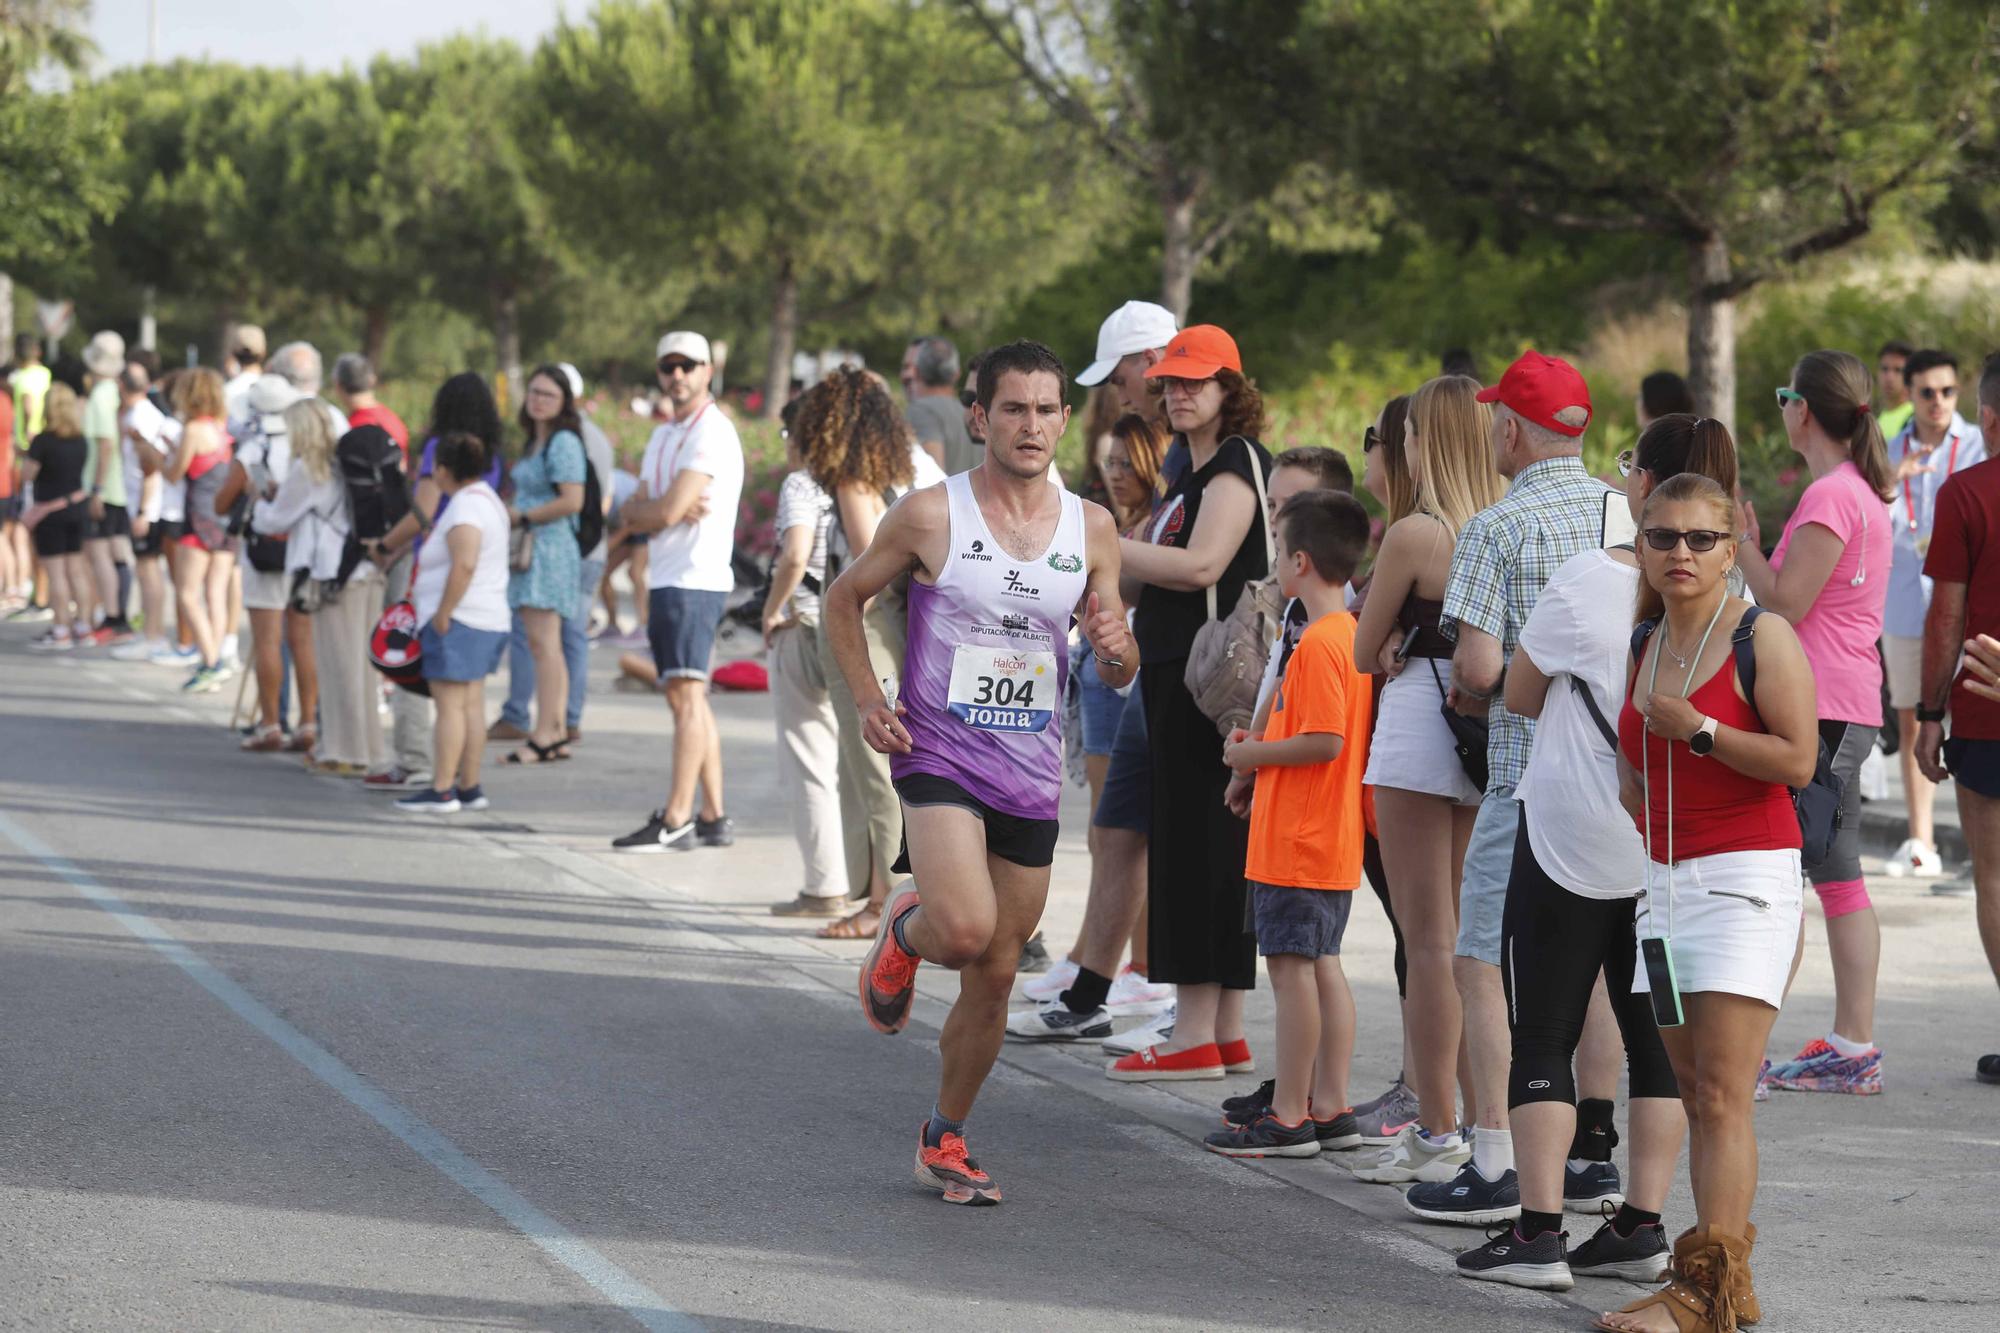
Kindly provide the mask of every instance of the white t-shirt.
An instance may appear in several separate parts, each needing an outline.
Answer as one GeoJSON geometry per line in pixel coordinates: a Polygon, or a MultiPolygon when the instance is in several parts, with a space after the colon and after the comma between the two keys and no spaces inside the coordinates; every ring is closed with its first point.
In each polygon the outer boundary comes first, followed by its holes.
{"type": "Polygon", "coordinates": [[[453,497],[420,549],[412,599],[419,622],[427,625],[435,616],[443,596],[452,563],[447,534],[457,526],[472,525],[480,532],[481,542],[473,578],[452,614],[452,623],[486,631],[509,632],[513,624],[507,598],[509,578],[508,553],[509,522],[503,502],[483,480],[463,486],[453,497]]]}
{"type": "MultiPolygon", "coordinates": [[[[121,432],[126,426],[135,431],[160,454],[163,467],[178,449],[183,425],[177,419],[164,413],[148,399],[141,399],[121,415],[121,432]]],[[[156,521],[181,522],[185,520],[186,479],[176,482],[162,478],[159,492],[151,511],[139,514],[149,522],[156,521]]],[[[143,477],[138,471],[136,454],[129,438],[124,441],[128,486],[128,503],[138,506],[143,477]]]]}
{"type": "Polygon", "coordinates": [[[1614,727],[1623,701],[1639,573],[1600,549],[1590,549],[1567,560],[1549,580],[1521,632],[1519,646],[1539,670],[1552,678],[1516,797],[1523,803],[1529,840],[1541,868],[1562,887],[1585,898],[1612,899],[1636,897],[1644,880],[1644,850],[1639,832],[1618,799],[1617,756],[1568,678],[1584,681],[1609,724],[1614,727]]]}
{"type": "Polygon", "coordinates": [[[730,592],[735,582],[731,559],[745,467],[740,441],[733,423],[712,402],[685,423],[676,421],[659,425],[648,443],[640,469],[640,479],[648,497],[665,496],[679,473],[690,470],[708,475],[712,480],[705,490],[710,512],[698,521],[680,523],[653,533],[649,540],[648,587],[730,592]]]}

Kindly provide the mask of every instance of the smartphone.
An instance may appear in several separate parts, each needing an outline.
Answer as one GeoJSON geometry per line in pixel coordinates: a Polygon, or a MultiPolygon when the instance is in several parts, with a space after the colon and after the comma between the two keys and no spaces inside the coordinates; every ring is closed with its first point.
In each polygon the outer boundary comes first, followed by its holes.
{"type": "Polygon", "coordinates": [[[1418,634],[1417,630],[1413,628],[1406,630],[1393,656],[1393,660],[1399,663],[1406,663],[1414,647],[1418,634]]]}
{"type": "Polygon", "coordinates": [[[1642,959],[1647,975],[1652,1007],[1657,1026],[1664,1028],[1679,1027],[1685,1022],[1681,1003],[1669,940],[1657,937],[1643,937],[1640,941],[1642,959]]]}

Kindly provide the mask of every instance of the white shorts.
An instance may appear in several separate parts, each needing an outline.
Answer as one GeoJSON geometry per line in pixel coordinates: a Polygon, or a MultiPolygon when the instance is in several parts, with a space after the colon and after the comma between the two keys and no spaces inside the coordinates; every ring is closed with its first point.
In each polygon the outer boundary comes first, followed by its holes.
{"type": "MultiPolygon", "coordinates": [[[[1636,924],[1638,938],[1670,933],[1674,970],[1682,993],[1717,991],[1747,996],[1778,1009],[1784,994],[1802,920],[1802,878],[1800,852],[1788,849],[1733,852],[1686,860],[1671,868],[1672,910],[1668,911],[1669,868],[1653,862],[1647,865],[1647,888],[1640,896],[1636,924]]],[[[1642,954],[1637,961],[1633,991],[1650,990],[1642,954]]]]}
{"type": "Polygon", "coordinates": [[[1915,709],[1921,700],[1922,638],[1884,635],[1881,644],[1885,664],[1891,707],[1896,710],[1915,709]]]}
{"type": "MultiPolygon", "coordinates": [[[[1402,673],[1389,681],[1381,695],[1363,783],[1439,796],[1463,805],[1478,805],[1483,793],[1470,782],[1458,760],[1453,735],[1441,712],[1443,698],[1428,659],[1411,658],[1402,673]]],[[[1439,664],[1441,676],[1449,664],[1439,664]]]]}
{"type": "Polygon", "coordinates": [[[241,567],[243,595],[243,604],[246,609],[263,610],[283,610],[288,602],[289,577],[287,573],[259,571],[243,563],[241,567]]]}

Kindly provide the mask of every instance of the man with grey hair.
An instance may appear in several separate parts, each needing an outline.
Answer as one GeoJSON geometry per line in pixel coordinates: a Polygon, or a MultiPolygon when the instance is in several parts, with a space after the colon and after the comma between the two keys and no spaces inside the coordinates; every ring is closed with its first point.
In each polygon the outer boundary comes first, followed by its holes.
{"type": "Polygon", "coordinates": [[[906,349],[900,374],[907,401],[907,417],[919,443],[950,476],[970,470],[982,460],[984,449],[974,443],[966,428],[963,409],[958,405],[960,362],[955,344],[942,336],[932,335],[913,340],[906,349]]]}
{"type": "Polygon", "coordinates": [[[377,380],[375,371],[369,360],[359,353],[346,353],[336,359],[333,375],[335,390],[345,410],[350,429],[371,425],[380,427],[394,440],[403,456],[406,470],[408,465],[408,428],[396,413],[378,401],[375,391],[377,380]]]}
{"type": "Polygon", "coordinates": [[[1454,977],[1461,1000],[1478,1117],[1469,1151],[1452,1126],[1407,1128],[1363,1179],[1416,1180],[1405,1204],[1422,1217],[1457,1220],[1513,1214],[1521,1205],[1508,1116],[1511,1037],[1501,974],[1502,917],[1521,818],[1515,792],[1527,763],[1534,723],[1507,710],[1500,694],[1506,666],[1543,586],[1566,560],[1604,541],[1608,487],[1590,477],[1579,456],[1591,411],[1588,386],[1570,363],[1529,350],[1510,366],[1496,386],[1478,392],[1478,401],[1493,405],[1491,434],[1496,470],[1511,483],[1503,499],[1474,515],[1459,533],[1448,578],[1439,630],[1455,644],[1449,702],[1460,714],[1488,720],[1487,783],[1463,863],[1454,977]],[[1427,1164],[1442,1167],[1462,1162],[1453,1180],[1425,1184],[1414,1172],[1427,1164]]]}

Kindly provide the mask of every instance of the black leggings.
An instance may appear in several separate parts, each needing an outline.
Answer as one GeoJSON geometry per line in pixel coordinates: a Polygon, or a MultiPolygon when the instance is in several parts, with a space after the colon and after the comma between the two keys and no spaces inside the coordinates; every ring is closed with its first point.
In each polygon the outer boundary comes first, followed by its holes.
{"type": "Polygon", "coordinates": [[[1407,961],[1404,938],[1396,920],[1381,859],[1380,846],[1375,834],[1365,834],[1363,866],[1368,880],[1380,902],[1391,926],[1394,939],[1394,969],[1398,985],[1399,998],[1407,998],[1407,961]]]}
{"type": "Polygon", "coordinates": [[[1601,969],[1627,1052],[1631,1098],[1678,1098],[1677,1084],[1646,994],[1634,994],[1636,899],[1599,900],[1572,893],[1550,879],[1534,858],[1524,816],[1518,835],[1503,918],[1502,969],[1512,1032],[1512,1066],[1509,1079],[1509,1107],[1538,1102],[1576,1103],[1573,1064],[1595,980],[1601,969]]]}

